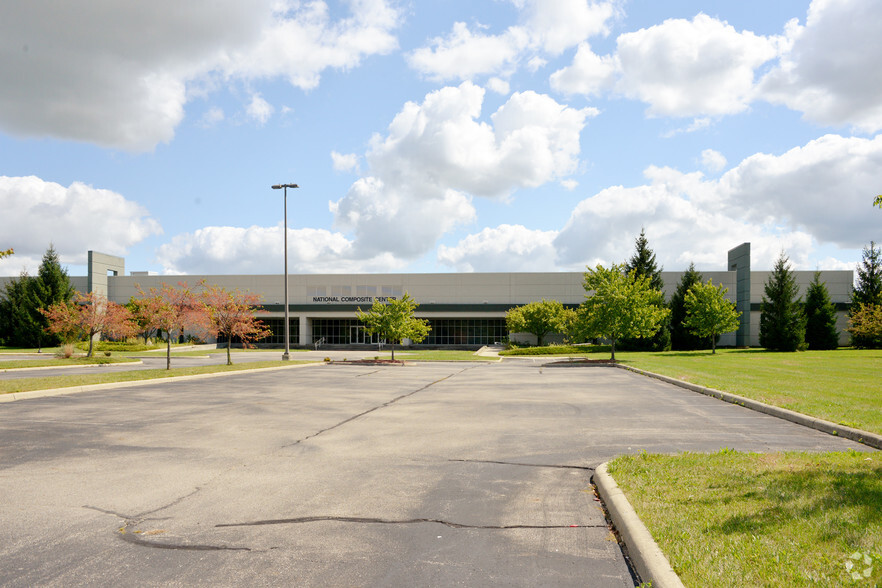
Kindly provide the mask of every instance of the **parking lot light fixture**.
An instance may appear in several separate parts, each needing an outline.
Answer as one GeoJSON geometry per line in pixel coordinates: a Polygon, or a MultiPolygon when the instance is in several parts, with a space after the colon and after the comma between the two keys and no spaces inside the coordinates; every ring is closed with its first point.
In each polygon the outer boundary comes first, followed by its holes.
{"type": "Polygon", "coordinates": [[[284,329],[285,349],[282,358],[285,361],[289,360],[290,342],[289,307],[288,284],[288,257],[287,234],[287,188],[299,188],[298,184],[277,184],[270,186],[274,189],[284,189],[284,295],[284,329]]]}

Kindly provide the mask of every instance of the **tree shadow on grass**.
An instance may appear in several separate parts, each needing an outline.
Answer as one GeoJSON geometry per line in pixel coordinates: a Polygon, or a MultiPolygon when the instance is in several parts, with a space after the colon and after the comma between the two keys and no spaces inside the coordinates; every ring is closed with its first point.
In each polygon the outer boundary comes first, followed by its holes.
{"type": "Polygon", "coordinates": [[[762,501],[770,505],[752,514],[735,514],[707,530],[721,534],[770,534],[792,525],[794,520],[810,521],[823,513],[821,522],[808,528],[805,532],[816,534],[811,539],[821,542],[841,541],[850,545],[857,545],[874,529],[876,534],[882,534],[882,464],[873,463],[864,471],[857,472],[845,470],[837,471],[824,467],[812,470],[762,472],[757,475],[755,486],[731,498],[742,501],[762,501]]]}

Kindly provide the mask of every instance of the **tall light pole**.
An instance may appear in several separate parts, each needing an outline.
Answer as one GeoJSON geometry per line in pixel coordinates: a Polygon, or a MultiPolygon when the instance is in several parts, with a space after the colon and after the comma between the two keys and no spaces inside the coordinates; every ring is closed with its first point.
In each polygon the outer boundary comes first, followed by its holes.
{"type": "Polygon", "coordinates": [[[285,323],[284,326],[285,350],[281,359],[286,361],[290,359],[289,353],[290,339],[288,283],[288,258],[287,235],[287,188],[299,188],[298,184],[279,184],[272,185],[272,189],[284,189],[284,318],[285,323]]]}

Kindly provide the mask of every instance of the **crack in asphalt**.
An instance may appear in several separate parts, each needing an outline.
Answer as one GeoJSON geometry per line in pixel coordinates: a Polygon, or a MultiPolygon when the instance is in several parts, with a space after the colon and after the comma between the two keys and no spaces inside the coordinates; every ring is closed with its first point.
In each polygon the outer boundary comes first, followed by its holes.
{"type": "Polygon", "coordinates": [[[438,524],[457,529],[503,530],[520,529],[554,529],[577,528],[607,528],[606,524],[543,525],[527,524],[499,525],[478,525],[452,522],[440,519],[424,518],[404,519],[398,520],[364,517],[328,516],[309,516],[283,519],[271,519],[246,522],[216,524],[216,528],[274,525],[295,524],[304,524],[318,522],[336,522],[364,524],[404,525],[425,523],[438,524]]]}
{"type": "Polygon", "coordinates": [[[487,464],[506,465],[526,467],[546,468],[569,469],[583,470],[593,472],[596,468],[585,466],[550,464],[536,464],[512,462],[505,461],[489,460],[467,459],[449,459],[448,462],[469,463],[480,463],[487,464]]]}
{"type": "Polygon", "coordinates": [[[393,399],[350,417],[331,426],[316,432],[303,438],[297,440],[292,443],[282,446],[283,449],[297,445],[345,425],[371,413],[390,406],[402,400],[406,399],[439,383],[470,370],[481,366],[471,366],[429,383],[420,388],[399,396],[393,399]]]}
{"type": "Polygon", "coordinates": [[[200,544],[187,544],[151,541],[146,539],[137,532],[132,529],[148,520],[167,520],[167,518],[158,518],[148,517],[150,515],[175,506],[199,492],[202,489],[198,487],[191,492],[157,508],[134,515],[128,515],[114,511],[84,504],[83,508],[92,510],[117,517],[125,521],[124,525],[117,530],[116,535],[123,541],[140,546],[160,549],[173,550],[202,551],[251,551],[251,548],[200,544]]]}
{"type": "MultiPolygon", "coordinates": [[[[189,544],[149,541],[132,528],[148,520],[165,520],[148,518],[148,516],[174,506],[199,492],[198,486],[193,492],[180,497],[169,503],[152,510],[133,515],[129,515],[85,504],[84,508],[122,518],[126,523],[115,532],[121,540],[138,546],[171,550],[208,551],[253,551],[246,547],[234,547],[219,545],[189,544]]],[[[424,386],[348,418],[330,427],[318,431],[283,447],[296,445],[344,425],[373,412],[392,405],[427,389],[432,386],[478,366],[471,366],[429,383],[424,386]]],[[[255,523],[216,525],[216,527],[309,522],[320,520],[335,520],[331,517],[309,517],[303,520],[295,519],[288,519],[277,521],[259,521],[255,523]]],[[[416,519],[412,521],[403,521],[399,523],[435,522],[457,528],[495,528],[493,527],[472,527],[427,519],[416,519]]],[[[395,521],[385,521],[381,519],[357,519],[344,517],[339,519],[349,522],[396,523],[395,521]]],[[[515,526],[502,528],[547,528],[545,527],[515,526]]]]}

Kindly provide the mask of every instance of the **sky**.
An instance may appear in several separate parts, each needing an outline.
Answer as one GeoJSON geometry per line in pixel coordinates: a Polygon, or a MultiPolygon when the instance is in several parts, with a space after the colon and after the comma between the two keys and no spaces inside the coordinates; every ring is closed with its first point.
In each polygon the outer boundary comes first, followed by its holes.
{"type": "Polygon", "coordinates": [[[126,257],[126,270],[164,274],[282,274],[284,193],[272,184],[297,183],[286,193],[290,273],[583,271],[587,266],[625,262],[642,229],[664,270],[724,270],[728,249],[750,241],[754,270],[770,269],[782,251],[797,269],[854,269],[869,242],[882,240],[882,212],[871,203],[882,188],[882,6],[878,0],[347,0],[154,0],[150,2],[15,0],[0,3],[0,250],[13,247],[16,254],[0,262],[0,275],[33,274],[51,243],[71,275],[85,275],[88,250],[126,257]]]}

